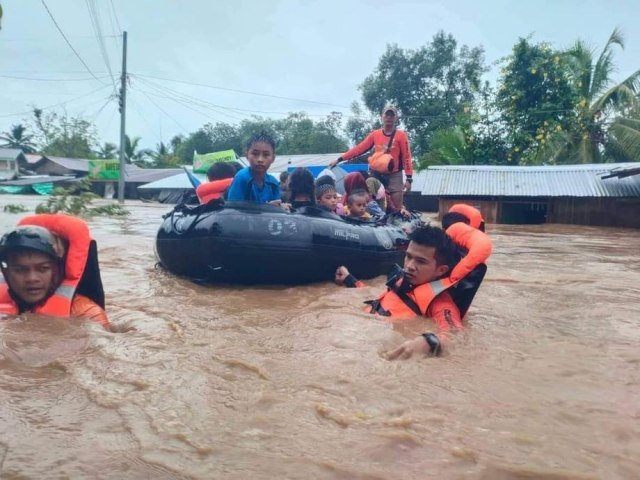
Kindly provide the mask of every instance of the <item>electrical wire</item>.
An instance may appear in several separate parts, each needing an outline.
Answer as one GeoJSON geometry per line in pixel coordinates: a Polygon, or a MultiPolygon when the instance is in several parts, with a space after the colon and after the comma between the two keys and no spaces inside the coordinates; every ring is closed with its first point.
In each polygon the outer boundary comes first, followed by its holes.
{"type": "Polygon", "coordinates": [[[118,31],[120,33],[120,37],[122,34],[122,29],[121,29],[117,14],[113,3],[113,0],[110,0],[110,2],[112,9],[113,15],[115,19],[118,31]]]}
{"type": "Polygon", "coordinates": [[[166,98],[173,99],[179,99],[185,102],[197,105],[223,115],[227,117],[239,120],[243,120],[245,119],[220,110],[230,110],[241,115],[249,116],[238,111],[240,109],[235,109],[214,104],[167,88],[167,87],[160,86],[146,80],[138,78],[142,83],[146,84],[158,92],[166,98]],[[172,96],[166,96],[167,93],[172,96]]]}
{"type": "Polygon", "coordinates": [[[132,97],[129,97],[130,102],[133,109],[143,121],[152,135],[155,136],[156,140],[160,143],[162,143],[162,141],[161,137],[157,135],[156,131],[152,128],[150,124],[147,120],[145,115],[142,114],[138,108],[137,104],[133,99],[132,97]]]}
{"type": "Polygon", "coordinates": [[[103,85],[104,84],[91,70],[75,49],[70,42],[58,24],[45,2],[45,0],[40,0],[53,22],[57,29],[73,52],[93,78],[103,85]]]}
{"type": "MultiPolygon", "coordinates": [[[[96,89],[66,101],[50,105],[43,107],[38,107],[43,110],[47,110],[61,106],[75,101],[93,94],[110,87],[109,85],[103,85],[96,89]]],[[[32,110],[20,112],[10,114],[6,114],[0,115],[0,118],[4,118],[9,117],[31,114],[32,110]]]]}
{"type": "Polygon", "coordinates": [[[172,120],[182,131],[188,134],[189,132],[186,128],[181,125],[174,117],[174,116],[169,114],[152,99],[147,93],[147,92],[141,89],[138,89],[133,91],[138,91],[142,93],[152,104],[166,116],[172,120]]]}
{"type": "Polygon", "coordinates": [[[106,47],[103,39],[99,16],[94,0],[85,0],[96,39],[103,59],[108,70],[113,87],[115,93],[117,90],[113,73],[110,65],[110,61],[106,47]]]}
{"type": "Polygon", "coordinates": [[[216,86],[167,78],[141,74],[135,74],[139,77],[149,78],[157,80],[166,81],[194,86],[198,86],[208,88],[245,94],[294,101],[335,107],[345,109],[351,108],[350,107],[312,100],[302,99],[261,93],[237,89],[216,86]]]}
{"type": "MultiPolygon", "coordinates": [[[[92,81],[97,77],[89,78],[73,78],[55,79],[47,78],[27,77],[7,75],[0,75],[0,78],[14,79],[19,80],[33,81],[52,82],[64,82],[87,81],[92,81]]],[[[97,78],[98,79],[104,79],[109,78],[109,75],[105,75],[97,78]]]]}

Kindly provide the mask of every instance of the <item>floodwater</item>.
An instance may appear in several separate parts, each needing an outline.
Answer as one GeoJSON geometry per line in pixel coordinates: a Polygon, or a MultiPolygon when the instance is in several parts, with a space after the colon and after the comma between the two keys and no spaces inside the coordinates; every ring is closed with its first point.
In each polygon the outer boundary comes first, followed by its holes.
{"type": "MultiPolygon", "coordinates": [[[[383,353],[428,326],[418,323],[396,331],[384,320],[360,313],[361,301],[378,295],[384,279],[374,279],[366,289],[341,289],[329,282],[296,288],[202,287],[157,269],[153,252],[154,235],[167,206],[129,202],[130,218],[97,218],[89,221],[98,245],[109,316],[117,327],[135,327],[135,331],[111,334],[92,324],[30,317],[0,321],[0,478],[387,479],[571,479],[575,478],[640,479],[640,231],[572,226],[488,226],[495,245],[486,279],[467,318],[468,328],[444,357],[390,362],[383,353]]],[[[0,196],[0,205],[22,202],[34,209],[35,197],[0,196]]],[[[0,230],[13,226],[21,215],[1,213],[0,230]]]]}

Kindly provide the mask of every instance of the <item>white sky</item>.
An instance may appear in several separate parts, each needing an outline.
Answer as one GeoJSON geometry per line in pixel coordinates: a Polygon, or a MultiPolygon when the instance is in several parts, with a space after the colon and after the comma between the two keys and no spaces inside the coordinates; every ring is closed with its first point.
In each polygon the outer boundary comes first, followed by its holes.
{"type": "MultiPolygon", "coordinates": [[[[99,80],[93,79],[56,29],[41,0],[0,0],[4,11],[0,36],[0,133],[8,130],[11,125],[26,120],[31,105],[42,107],[68,102],[51,110],[82,116],[96,123],[101,141],[119,142],[119,120],[116,101],[107,101],[113,89],[90,18],[90,7],[95,6],[112,72],[118,77],[121,70],[121,40],[113,35],[128,30],[128,70],[132,75],[128,99],[127,134],[142,137],[142,146],[152,148],[161,140],[168,142],[175,134],[192,132],[207,122],[225,121],[232,124],[252,114],[281,118],[289,112],[303,110],[322,117],[335,109],[348,115],[350,103],[361,98],[358,85],[373,71],[387,43],[396,43],[402,48],[415,49],[429,42],[438,29],[453,34],[460,44],[483,46],[489,65],[508,54],[519,37],[533,34],[534,41],[548,41],[559,47],[568,46],[580,37],[599,52],[615,26],[620,26],[626,35],[626,50],[616,52],[617,80],[621,80],[640,66],[640,33],[636,27],[640,14],[639,0],[466,0],[454,1],[304,0],[44,0],[66,37],[99,80]],[[268,95],[273,97],[152,79],[158,77],[268,95]],[[167,88],[183,96],[178,102],[167,88]]],[[[494,81],[498,72],[495,66],[487,78],[494,81]]]]}

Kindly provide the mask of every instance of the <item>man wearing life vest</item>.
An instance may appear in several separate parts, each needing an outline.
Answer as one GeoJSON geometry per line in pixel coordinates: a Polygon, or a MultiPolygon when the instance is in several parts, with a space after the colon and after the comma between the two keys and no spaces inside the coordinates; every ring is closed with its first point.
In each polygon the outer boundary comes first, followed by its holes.
{"type": "MultiPolygon", "coordinates": [[[[388,316],[394,323],[424,315],[434,320],[438,329],[437,333],[427,332],[416,338],[405,342],[387,355],[389,359],[408,358],[417,353],[439,355],[449,339],[450,333],[463,328],[462,320],[481,281],[486,270],[484,263],[493,250],[491,240],[483,233],[460,221],[449,227],[446,232],[440,228],[429,225],[422,225],[412,231],[404,262],[404,269],[399,269],[387,282],[387,289],[378,299],[368,302],[371,306],[370,313],[388,316]],[[457,289],[469,275],[475,278],[474,285],[464,285],[458,293],[457,289]]],[[[335,277],[336,283],[350,287],[360,287],[364,285],[350,274],[346,267],[342,266],[337,269],[335,277]]]]}
{"type": "Polygon", "coordinates": [[[3,277],[0,281],[0,313],[11,314],[33,313],[59,317],[78,317],[87,318],[101,323],[107,330],[111,328],[104,309],[104,297],[97,259],[97,249],[95,241],[91,239],[88,227],[83,220],[62,214],[43,214],[24,217],[19,223],[18,227],[4,234],[0,240],[0,263],[3,277]]]}

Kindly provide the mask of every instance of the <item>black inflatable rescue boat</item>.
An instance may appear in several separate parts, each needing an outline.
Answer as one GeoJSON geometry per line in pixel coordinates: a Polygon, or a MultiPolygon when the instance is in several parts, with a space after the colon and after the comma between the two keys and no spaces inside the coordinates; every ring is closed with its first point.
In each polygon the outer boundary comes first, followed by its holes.
{"type": "Polygon", "coordinates": [[[276,206],[243,202],[234,202],[223,205],[211,203],[194,207],[182,205],[165,215],[156,239],[156,255],[161,265],[172,273],[198,281],[221,283],[265,284],[298,284],[332,280],[337,266],[344,265],[357,277],[365,279],[385,274],[397,263],[402,263],[408,240],[401,228],[390,226],[351,222],[329,212],[313,207],[305,207],[292,214],[276,206]]]}

